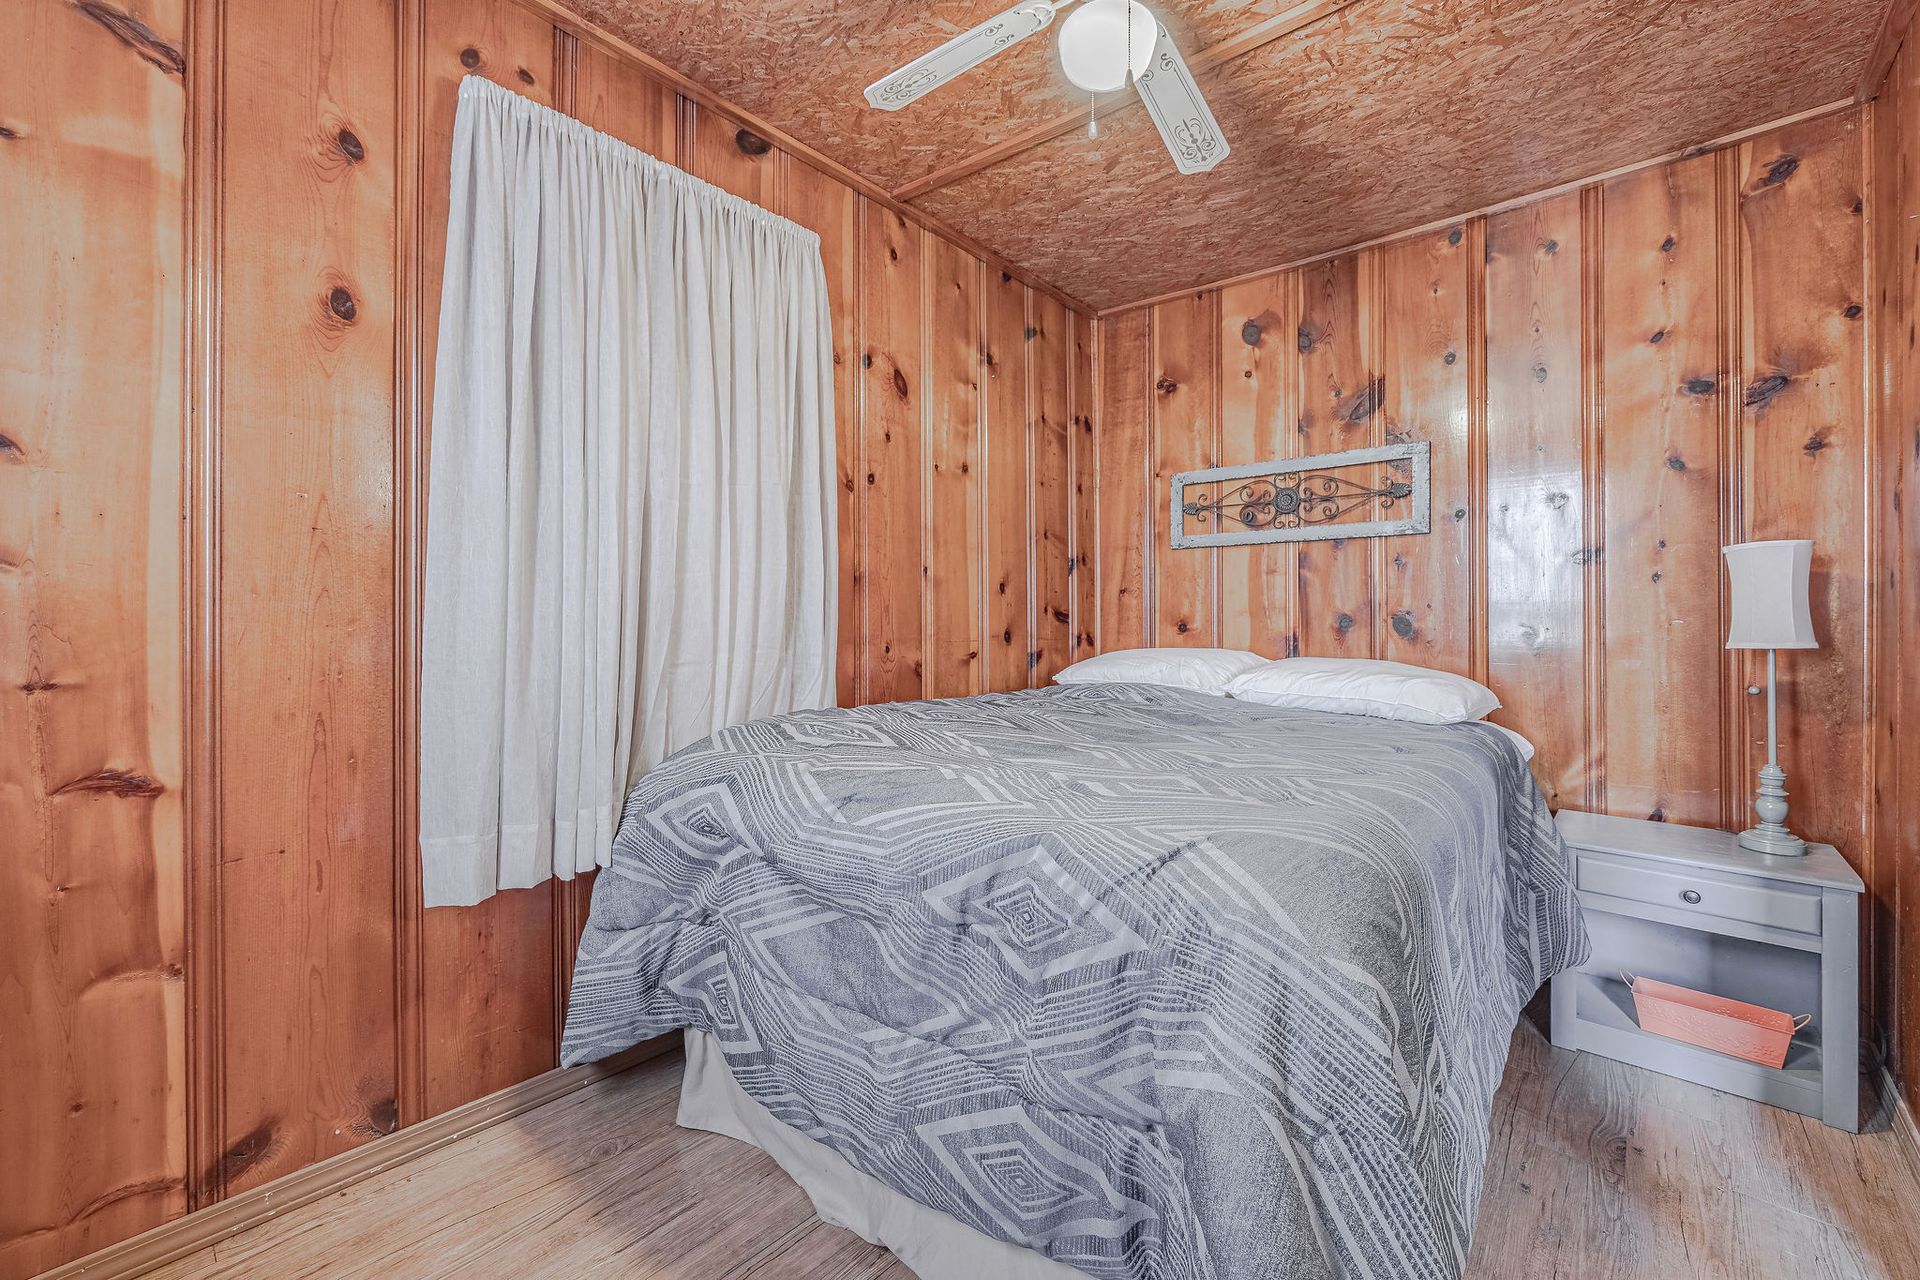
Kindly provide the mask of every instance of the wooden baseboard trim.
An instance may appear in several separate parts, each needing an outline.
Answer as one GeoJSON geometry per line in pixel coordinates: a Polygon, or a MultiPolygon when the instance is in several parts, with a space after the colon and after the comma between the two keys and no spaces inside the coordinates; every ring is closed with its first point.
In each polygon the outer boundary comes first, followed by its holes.
{"type": "Polygon", "coordinates": [[[1883,1064],[1879,1073],[1879,1086],[1890,1116],[1890,1126],[1905,1140],[1916,1167],[1920,1169],[1920,1126],[1897,1081],[1883,1064]]]}
{"type": "Polygon", "coordinates": [[[603,1061],[569,1069],[556,1069],[369,1142],[364,1145],[253,1188],[41,1274],[37,1280],[129,1280],[372,1176],[576,1091],[678,1047],[681,1036],[673,1033],[637,1045],[603,1061]]]}

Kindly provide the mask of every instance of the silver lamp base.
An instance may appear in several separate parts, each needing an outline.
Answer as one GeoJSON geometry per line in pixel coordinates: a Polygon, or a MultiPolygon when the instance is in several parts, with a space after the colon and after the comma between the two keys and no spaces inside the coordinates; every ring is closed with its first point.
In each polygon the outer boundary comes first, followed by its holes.
{"type": "Polygon", "coordinates": [[[1761,822],[1738,835],[1738,842],[1741,847],[1765,854],[1780,856],[1804,856],[1808,850],[1806,841],[1792,833],[1785,825],[1788,808],[1784,770],[1776,763],[1768,763],[1759,770],[1759,784],[1753,807],[1761,822]]]}

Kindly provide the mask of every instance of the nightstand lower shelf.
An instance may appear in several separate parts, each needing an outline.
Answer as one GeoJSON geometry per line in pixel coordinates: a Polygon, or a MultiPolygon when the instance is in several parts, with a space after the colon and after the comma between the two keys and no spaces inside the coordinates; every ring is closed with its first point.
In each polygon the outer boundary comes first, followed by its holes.
{"type": "Polygon", "coordinates": [[[1563,975],[1553,988],[1555,1044],[1589,1052],[1821,1119],[1824,1110],[1822,1048],[1808,1031],[1796,1036],[1782,1068],[1772,1068],[1643,1031],[1637,1023],[1631,993],[1620,979],[1579,971],[1563,975]],[[1564,1001],[1570,1006],[1563,1015],[1560,1005],[1564,1001]]]}

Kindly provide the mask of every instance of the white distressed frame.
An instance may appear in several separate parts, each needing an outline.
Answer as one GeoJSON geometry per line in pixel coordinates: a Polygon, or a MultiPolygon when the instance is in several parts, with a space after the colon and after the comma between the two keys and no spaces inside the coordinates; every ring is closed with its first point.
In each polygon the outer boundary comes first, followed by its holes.
{"type": "Polygon", "coordinates": [[[1171,478],[1171,544],[1174,549],[1380,537],[1430,532],[1430,443],[1421,441],[1227,467],[1218,467],[1177,473],[1171,478]],[[1402,519],[1308,526],[1291,529],[1252,529],[1196,534],[1185,533],[1182,495],[1193,485],[1288,473],[1408,460],[1412,466],[1410,514],[1402,519]]]}

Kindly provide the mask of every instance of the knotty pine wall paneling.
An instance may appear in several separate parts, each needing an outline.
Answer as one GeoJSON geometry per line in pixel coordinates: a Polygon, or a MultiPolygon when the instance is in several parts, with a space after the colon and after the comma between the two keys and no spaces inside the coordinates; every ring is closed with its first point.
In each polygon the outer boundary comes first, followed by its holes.
{"type": "Polygon", "coordinates": [[[1898,51],[1870,111],[1872,147],[1869,167],[1873,346],[1875,394],[1869,403],[1874,436],[1869,448],[1874,494],[1875,587],[1872,610],[1876,658],[1872,688],[1876,863],[1869,881],[1875,968],[1883,977],[1886,1001],[1895,1009],[1888,1035],[1891,1060],[1901,1076],[1909,1109],[1920,1111],[1920,887],[1920,669],[1920,502],[1914,501],[1916,468],[1920,462],[1920,206],[1920,48],[1910,38],[1898,51]]]}
{"type": "MultiPolygon", "coordinates": [[[[1219,307],[1220,397],[1221,459],[1281,459],[1301,454],[1299,278],[1275,273],[1223,289],[1219,307]]],[[[1296,626],[1297,564],[1290,547],[1219,547],[1221,646],[1295,657],[1301,650],[1296,626]]]]}
{"type": "Polygon", "coordinates": [[[1028,291],[1007,275],[989,272],[983,299],[983,406],[986,422],[983,548],[985,570],[983,639],[986,645],[986,688],[1000,693],[1028,687],[1031,628],[1030,579],[1028,570],[1030,474],[1029,329],[1028,291]]]}
{"type": "MultiPolygon", "coordinates": [[[[1374,254],[1370,252],[1333,259],[1304,269],[1299,284],[1301,307],[1296,343],[1301,391],[1297,426],[1298,454],[1309,455],[1363,448],[1373,444],[1382,383],[1376,370],[1372,336],[1374,301],[1363,282],[1373,276],[1374,254]]],[[[1376,657],[1375,613],[1370,541],[1340,539],[1298,543],[1293,547],[1297,584],[1295,626],[1300,653],[1308,657],[1376,657]]]]}
{"type": "MultiPolygon", "coordinates": [[[[1873,246],[1883,289],[1896,234],[1883,226],[1869,242],[1868,188],[1913,250],[1907,170],[1869,173],[1868,112],[1914,127],[1915,98],[1902,97],[1777,128],[1741,143],[1359,251],[1099,318],[1096,570],[1100,648],[1176,641],[1178,622],[1218,615],[1219,642],[1272,654],[1374,654],[1477,674],[1503,697],[1496,717],[1536,743],[1535,773],[1552,804],[1692,824],[1743,824],[1764,746],[1763,660],[1727,656],[1720,545],[1740,539],[1814,537],[1817,651],[1781,654],[1783,747],[1797,829],[1840,846],[1875,889],[1870,945],[1880,957],[1862,996],[1879,1026],[1904,1029],[1915,1018],[1905,995],[1896,1009],[1890,976],[1920,945],[1904,915],[1920,892],[1893,864],[1913,858],[1904,755],[1885,759],[1902,693],[1870,688],[1898,611],[1916,606],[1887,583],[1886,555],[1911,529],[1890,499],[1866,501],[1887,478],[1885,452],[1912,452],[1909,374],[1883,379],[1902,399],[1871,417],[1867,267],[1873,246]],[[1167,477],[1179,470],[1418,438],[1432,442],[1432,531],[1424,536],[1174,552],[1166,544],[1167,477]]],[[[1908,293],[1881,297],[1880,359],[1907,362],[1908,293]]]]}
{"type": "Polygon", "coordinates": [[[228,0],[224,44],[222,308],[222,544],[220,912],[224,1127],[221,1185],[227,1195],[337,1153],[397,1127],[392,735],[394,722],[392,433],[395,419],[395,29],[339,6],[289,7],[272,0],[228,0]],[[288,48],[329,49],[330,57],[287,59],[288,48]]]}
{"type": "Polygon", "coordinates": [[[7,234],[0,261],[0,587],[0,1081],[0,1131],[11,1154],[0,1177],[0,1276],[27,1275],[179,1215],[187,1204],[181,535],[184,214],[185,3],[154,0],[136,25],[116,27],[69,4],[0,6],[0,173],[4,173],[7,234]]]}
{"type": "Polygon", "coordinates": [[[1070,660],[1072,616],[1072,550],[1070,481],[1073,382],[1069,362],[1074,355],[1069,310],[1052,297],[1037,293],[1031,297],[1031,321],[1027,346],[1031,392],[1029,428],[1032,484],[1028,500],[1031,540],[1024,558],[1030,570],[1032,610],[1031,652],[1028,663],[1030,686],[1043,688],[1070,660]]]}
{"type": "Polygon", "coordinates": [[[1094,365],[1097,340],[1093,322],[1087,317],[1071,312],[1072,340],[1070,402],[1072,407],[1070,508],[1072,535],[1070,566],[1072,586],[1072,662],[1095,653],[1098,603],[1093,562],[1098,537],[1094,506],[1097,493],[1096,374],[1094,365]]]}
{"type": "Polygon", "coordinates": [[[1095,450],[1095,505],[1096,643],[1101,652],[1152,644],[1148,620],[1151,608],[1149,558],[1153,521],[1148,464],[1148,419],[1155,392],[1149,375],[1152,311],[1134,310],[1099,319],[1095,361],[1098,379],[1095,450]]]}
{"type": "Polygon", "coordinates": [[[864,201],[860,213],[861,292],[859,310],[862,374],[859,406],[862,424],[861,450],[865,475],[863,554],[870,586],[866,593],[863,701],[886,702],[922,697],[925,587],[923,521],[924,303],[922,269],[924,246],[920,229],[895,211],[864,201]]]}
{"type": "Polygon", "coordinates": [[[1382,657],[1474,675],[1485,645],[1474,626],[1476,591],[1473,568],[1482,495],[1476,461],[1484,464],[1485,442],[1481,419],[1474,411],[1473,373],[1483,355],[1472,293],[1474,243],[1465,224],[1381,247],[1376,258],[1379,280],[1378,417],[1382,444],[1430,440],[1430,534],[1376,545],[1376,621],[1382,657]]]}
{"type": "Polygon", "coordinates": [[[1584,435],[1582,196],[1572,194],[1490,217],[1486,237],[1487,460],[1487,630],[1489,683],[1504,704],[1496,718],[1534,739],[1534,767],[1551,804],[1580,808],[1586,803],[1585,580],[1602,553],[1585,542],[1584,435]]]}
{"type": "Polygon", "coordinates": [[[932,237],[925,241],[930,338],[925,371],[929,412],[926,424],[926,538],[928,610],[926,694],[931,697],[963,696],[983,692],[983,576],[982,540],[984,528],[981,453],[980,263],[964,250],[932,237]]]}
{"type": "Polygon", "coordinates": [[[1216,549],[1170,550],[1170,502],[1156,495],[1169,495],[1172,475],[1179,472],[1217,463],[1216,295],[1210,292],[1181,297],[1151,308],[1150,363],[1152,398],[1147,422],[1152,463],[1148,526],[1151,530],[1150,554],[1145,558],[1153,573],[1152,609],[1146,629],[1156,645],[1215,647],[1218,633],[1215,603],[1219,557],[1216,549]]]}
{"type": "Polygon", "coordinates": [[[135,10],[26,0],[0,13],[0,159],[24,196],[1,260],[6,420],[0,423],[0,668],[0,1015],[34,1034],[0,1036],[0,1128],[32,1157],[0,1166],[0,1279],[32,1274],[554,1067],[572,957],[593,877],[500,894],[472,908],[420,910],[416,845],[414,687],[434,361],[456,93],[464,75],[483,75],[819,231],[833,317],[840,486],[841,702],[1043,684],[1097,604],[1070,554],[1093,549],[1092,512],[1075,502],[1095,484],[1091,320],[810,160],[773,144],[607,39],[518,0],[153,0],[135,10]]]}

